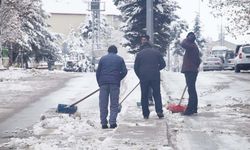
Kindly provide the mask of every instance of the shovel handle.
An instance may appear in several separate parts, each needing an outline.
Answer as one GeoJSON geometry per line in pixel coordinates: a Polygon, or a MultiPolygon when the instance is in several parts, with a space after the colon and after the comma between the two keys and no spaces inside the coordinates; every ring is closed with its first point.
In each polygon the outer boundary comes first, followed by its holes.
{"type": "Polygon", "coordinates": [[[140,81],[130,92],[126,95],[120,103],[120,106],[126,98],[133,92],[140,83],[140,81]]]}
{"type": "Polygon", "coordinates": [[[83,98],[72,104],[69,106],[71,107],[77,104],[91,96],[100,90],[101,89],[98,89],[96,90],[83,98]]]}
{"type": "Polygon", "coordinates": [[[178,105],[180,105],[182,102],[182,100],[186,91],[187,87],[187,84],[184,89],[181,97],[178,105]]]}

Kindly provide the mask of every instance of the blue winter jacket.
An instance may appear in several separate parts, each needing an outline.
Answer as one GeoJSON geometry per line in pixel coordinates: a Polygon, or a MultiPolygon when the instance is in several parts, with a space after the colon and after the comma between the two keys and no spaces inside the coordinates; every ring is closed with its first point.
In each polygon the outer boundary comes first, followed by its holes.
{"type": "Polygon", "coordinates": [[[100,59],[96,73],[96,78],[99,86],[106,84],[116,84],[120,86],[120,81],[125,77],[127,73],[127,69],[124,61],[122,57],[119,56],[114,53],[108,53],[108,54],[104,56],[100,59]]]}

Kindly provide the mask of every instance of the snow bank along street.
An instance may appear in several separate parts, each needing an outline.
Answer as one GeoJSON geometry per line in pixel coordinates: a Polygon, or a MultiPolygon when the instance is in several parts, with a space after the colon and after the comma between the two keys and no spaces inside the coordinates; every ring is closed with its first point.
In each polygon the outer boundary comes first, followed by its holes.
{"type": "MultiPolygon", "coordinates": [[[[165,119],[159,119],[154,111],[154,107],[150,107],[151,112],[148,120],[144,120],[141,113],[141,108],[136,105],[140,100],[140,88],[137,88],[122,104],[122,109],[118,119],[118,128],[105,130],[101,129],[99,118],[98,97],[98,93],[78,105],[78,112],[73,116],[55,113],[55,109],[58,103],[68,104],[72,103],[90,93],[98,87],[96,82],[94,73],[71,73],[67,74],[60,72],[39,72],[39,79],[45,79],[49,80],[46,84],[35,78],[31,70],[24,73],[17,73],[21,77],[14,77],[0,76],[2,82],[0,82],[1,92],[1,106],[6,104],[13,107],[23,101],[33,99],[26,95],[25,91],[31,91],[43,100],[43,97],[48,97],[54,101],[48,109],[47,108],[30,128],[8,132],[9,136],[4,137],[9,141],[0,144],[0,149],[11,149],[64,150],[87,149],[161,149],[171,150],[173,149],[184,150],[203,150],[220,149],[231,150],[240,149],[244,150],[250,149],[250,99],[248,95],[250,90],[250,81],[248,72],[237,74],[229,71],[221,72],[202,72],[198,75],[197,84],[197,89],[199,100],[199,107],[198,114],[194,116],[182,116],[179,114],[173,114],[164,108],[165,119]],[[58,90],[55,85],[60,80],[55,80],[59,75],[61,79],[65,77],[65,84],[58,84],[62,87],[58,90]],[[15,90],[19,92],[17,97],[10,94],[5,95],[5,92],[15,90]],[[47,88],[51,91],[39,93],[47,88]],[[13,99],[16,102],[12,103],[13,99]]],[[[180,97],[185,86],[184,77],[181,73],[162,71],[161,75],[162,83],[162,98],[164,104],[173,103],[177,101],[170,101],[169,96],[172,99],[180,97]]],[[[121,100],[139,81],[131,69],[127,76],[123,81],[121,87],[121,100]]],[[[1,108],[1,117],[3,112],[8,112],[1,108]]],[[[188,97],[187,92],[184,97],[188,97]]],[[[3,123],[2,118],[0,125],[3,123]]],[[[16,123],[18,128],[18,120],[16,123]]],[[[183,103],[187,102],[185,99],[183,103]]],[[[7,115],[11,118],[13,116],[7,115]]]]}
{"type": "Polygon", "coordinates": [[[61,88],[66,81],[71,78],[77,75],[75,75],[63,72],[56,72],[58,71],[53,72],[38,70],[30,70],[14,69],[12,70],[0,71],[0,92],[1,96],[0,103],[1,104],[0,109],[0,121],[1,121],[7,117],[14,112],[15,112],[27,106],[28,104],[37,100],[42,96],[47,94],[51,92],[50,90],[52,89],[61,88]]]}

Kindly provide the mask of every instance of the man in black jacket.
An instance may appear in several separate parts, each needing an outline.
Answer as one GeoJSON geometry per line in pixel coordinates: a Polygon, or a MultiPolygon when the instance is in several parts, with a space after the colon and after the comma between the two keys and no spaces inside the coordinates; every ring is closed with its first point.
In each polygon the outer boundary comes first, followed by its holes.
{"type": "MultiPolygon", "coordinates": [[[[146,34],[144,34],[140,36],[140,40],[141,46],[140,44],[139,51],[140,51],[144,49],[144,44],[145,42],[149,42],[150,38],[150,36],[146,34]]],[[[152,88],[149,89],[148,98],[149,102],[149,106],[153,106],[154,105],[152,91],[153,93],[152,88]]]]}
{"type": "Polygon", "coordinates": [[[155,109],[157,114],[159,118],[163,118],[164,117],[162,107],[162,101],[160,91],[160,70],[162,70],[166,65],[162,55],[161,55],[159,51],[154,48],[153,48],[151,44],[147,42],[146,41],[143,45],[143,50],[140,51],[137,55],[135,60],[134,69],[136,74],[140,81],[141,93],[141,99],[142,111],[144,119],[148,119],[149,117],[150,112],[148,106],[149,105],[148,100],[148,93],[150,88],[154,89],[153,90],[153,95],[155,102],[155,109]]]}

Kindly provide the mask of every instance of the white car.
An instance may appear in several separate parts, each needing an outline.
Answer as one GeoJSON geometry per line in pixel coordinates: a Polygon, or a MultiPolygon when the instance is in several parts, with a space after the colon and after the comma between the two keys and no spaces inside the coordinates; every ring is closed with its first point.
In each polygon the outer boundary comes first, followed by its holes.
{"type": "Polygon", "coordinates": [[[250,44],[246,44],[248,45],[239,45],[237,46],[235,54],[236,56],[234,60],[235,69],[235,73],[236,71],[237,73],[241,71],[239,70],[250,70],[250,44]]]}
{"type": "Polygon", "coordinates": [[[223,68],[223,66],[221,58],[217,57],[207,57],[203,62],[203,71],[218,70],[222,70],[223,68]]]}

